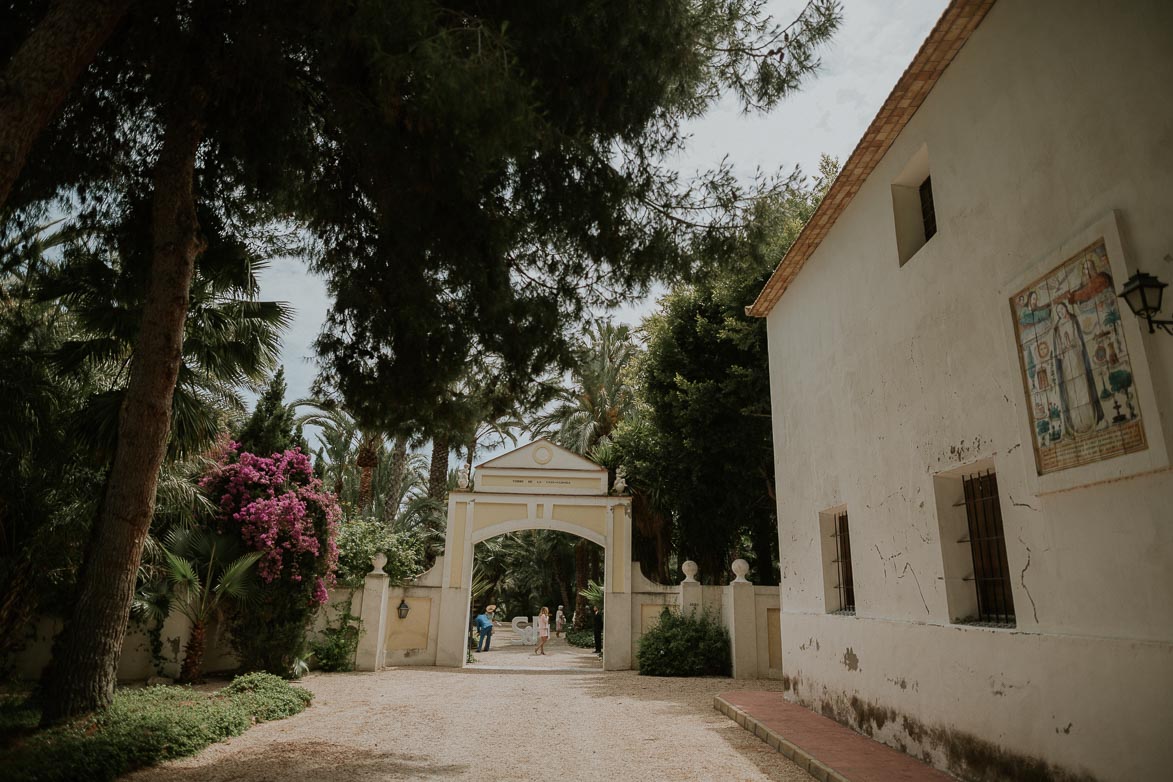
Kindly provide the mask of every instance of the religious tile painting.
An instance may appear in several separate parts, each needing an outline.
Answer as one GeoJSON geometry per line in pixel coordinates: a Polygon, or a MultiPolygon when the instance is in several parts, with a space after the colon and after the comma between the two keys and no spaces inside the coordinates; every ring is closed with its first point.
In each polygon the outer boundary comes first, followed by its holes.
{"type": "Polygon", "coordinates": [[[1026,398],[1031,414],[1037,471],[1042,475],[1146,449],[1147,445],[1133,383],[1131,363],[1120,322],[1120,311],[1104,242],[1101,238],[1010,298],[1026,398]]]}

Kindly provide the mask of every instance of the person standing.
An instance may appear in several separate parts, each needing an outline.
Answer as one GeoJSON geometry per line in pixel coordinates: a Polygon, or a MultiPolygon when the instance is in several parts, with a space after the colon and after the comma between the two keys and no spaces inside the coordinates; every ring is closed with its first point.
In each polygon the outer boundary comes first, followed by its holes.
{"type": "Polygon", "coordinates": [[[555,621],[555,637],[561,637],[561,634],[565,627],[565,616],[563,606],[559,605],[557,609],[555,621]]]}
{"type": "Polygon", "coordinates": [[[595,653],[601,656],[603,652],[602,643],[602,638],[604,622],[603,612],[596,606],[592,607],[593,613],[593,627],[594,633],[595,653]]]}
{"type": "Polygon", "coordinates": [[[549,611],[548,607],[542,607],[537,619],[538,637],[538,643],[534,653],[545,655],[544,647],[550,636],[550,626],[549,611]]]}
{"type": "Polygon", "coordinates": [[[493,615],[496,608],[495,604],[491,604],[486,607],[485,611],[476,617],[475,622],[479,637],[476,652],[489,651],[491,642],[491,637],[494,625],[493,615]]]}

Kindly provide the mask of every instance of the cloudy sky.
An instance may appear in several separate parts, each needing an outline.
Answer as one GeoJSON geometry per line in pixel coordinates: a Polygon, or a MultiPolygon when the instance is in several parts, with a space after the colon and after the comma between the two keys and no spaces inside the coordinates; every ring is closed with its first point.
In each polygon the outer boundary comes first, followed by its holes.
{"type": "MultiPolygon", "coordinates": [[[[738,171],[748,177],[758,166],[767,171],[798,167],[814,173],[821,154],[826,153],[844,161],[946,5],[948,0],[843,0],[844,22],[836,37],[821,53],[822,69],[801,94],[792,97],[768,115],[742,116],[735,104],[723,105],[691,127],[692,141],[689,152],[678,162],[683,171],[708,168],[728,155],[738,171]]],[[[329,305],[324,283],[308,273],[300,261],[284,259],[275,262],[262,276],[262,298],[290,302],[296,310],[295,321],[285,337],[282,358],[286,368],[290,399],[307,395],[315,374],[312,345],[329,305]]],[[[774,0],[770,5],[774,18],[789,22],[804,4],[804,0],[774,0]]],[[[618,320],[634,324],[655,305],[651,300],[626,307],[616,313],[618,320]]]]}

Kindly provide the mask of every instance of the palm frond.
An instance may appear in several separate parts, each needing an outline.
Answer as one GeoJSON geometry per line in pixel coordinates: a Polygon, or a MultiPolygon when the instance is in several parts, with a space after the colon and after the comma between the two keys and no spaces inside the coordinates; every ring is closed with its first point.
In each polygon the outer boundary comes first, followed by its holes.
{"type": "Polygon", "coordinates": [[[255,574],[253,568],[264,552],[251,552],[237,558],[222,571],[214,589],[215,593],[219,596],[226,596],[238,601],[246,601],[256,590],[255,574]]]}

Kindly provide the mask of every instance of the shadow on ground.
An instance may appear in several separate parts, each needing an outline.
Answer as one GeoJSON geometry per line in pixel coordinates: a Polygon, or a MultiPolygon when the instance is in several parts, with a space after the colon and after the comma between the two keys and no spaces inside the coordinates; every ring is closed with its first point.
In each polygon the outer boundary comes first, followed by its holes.
{"type": "Polygon", "coordinates": [[[399,779],[443,779],[465,775],[471,768],[466,764],[437,764],[425,755],[400,752],[371,750],[351,745],[341,745],[323,741],[274,741],[261,748],[235,753],[197,767],[184,768],[181,763],[153,769],[147,769],[123,778],[129,782],[163,779],[181,782],[225,782],[242,779],[284,779],[302,782],[370,782],[399,779]]]}

